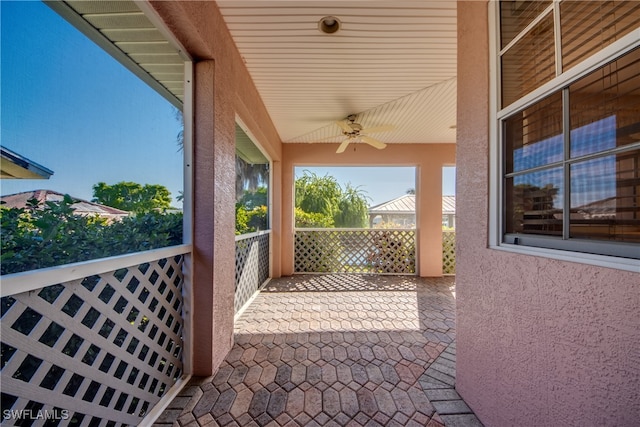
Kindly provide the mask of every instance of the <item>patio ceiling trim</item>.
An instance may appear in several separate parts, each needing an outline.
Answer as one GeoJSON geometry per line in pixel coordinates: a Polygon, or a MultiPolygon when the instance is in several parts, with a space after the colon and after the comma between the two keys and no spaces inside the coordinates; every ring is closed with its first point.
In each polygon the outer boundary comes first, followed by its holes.
{"type": "Polygon", "coordinates": [[[181,47],[176,47],[177,42],[170,39],[152,22],[153,18],[144,13],[136,2],[128,0],[114,1],[61,1],[43,0],[47,5],[114,58],[181,111],[184,100],[184,62],[190,59],[181,47]]]}

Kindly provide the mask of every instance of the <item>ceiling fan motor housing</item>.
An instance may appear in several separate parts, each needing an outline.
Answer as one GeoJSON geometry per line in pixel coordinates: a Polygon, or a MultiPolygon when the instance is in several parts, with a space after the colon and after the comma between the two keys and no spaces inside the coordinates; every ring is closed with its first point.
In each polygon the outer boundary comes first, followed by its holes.
{"type": "Polygon", "coordinates": [[[355,132],[359,132],[363,129],[362,125],[358,123],[353,122],[348,125],[352,128],[352,130],[355,132]]]}

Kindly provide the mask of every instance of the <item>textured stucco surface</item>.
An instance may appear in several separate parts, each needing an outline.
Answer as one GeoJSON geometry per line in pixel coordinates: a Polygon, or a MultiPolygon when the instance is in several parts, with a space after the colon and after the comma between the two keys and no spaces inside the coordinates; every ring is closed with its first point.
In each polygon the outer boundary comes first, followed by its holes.
{"type": "Polygon", "coordinates": [[[486,426],[636,426],[640,417],[640,274],[488,249],[488,203],[489,97],[487,6],[485,2],[458,2],[459,43],[458,60],[457,235],[457,390],[486,426]]]}

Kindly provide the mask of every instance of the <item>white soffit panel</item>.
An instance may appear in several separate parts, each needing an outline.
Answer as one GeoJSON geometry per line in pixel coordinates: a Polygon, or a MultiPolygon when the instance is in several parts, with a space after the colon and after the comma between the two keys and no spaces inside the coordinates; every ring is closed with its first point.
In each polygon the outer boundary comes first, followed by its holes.
{"type": "Polygon", "coordinates": [[[455,1],[279,1],[234,1],[217,2],[236,44],[284,142],[339,142],[341,137],[335,122],[351,114],[358,114],[358,122],[367,127],[390,124],[395,126],[395,130],[374,135],[376,139],[389,143],[454,143],[455,138],[456,56],[457,33],[455,1]],[[333,34],[321,33],[317,23],[325,16],[334,16],[340,21],[341,29],[333,34]]]}
{"type": "Polygon", "coordinates": [[[48,5],[101,47],[113,56],[177,107],[180,108],[184,98],[184,63],[185,59],[177,48],[169,42],[135,3],[129,0],[105,1],[44,1],[48,5]]]}

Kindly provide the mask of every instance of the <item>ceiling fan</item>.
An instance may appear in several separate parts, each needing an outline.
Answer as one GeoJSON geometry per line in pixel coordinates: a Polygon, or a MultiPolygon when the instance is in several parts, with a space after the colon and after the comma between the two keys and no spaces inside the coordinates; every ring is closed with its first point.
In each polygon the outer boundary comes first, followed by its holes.
{"type": "Polygon", "coordinates": [[[367,135],[367,134],[372,133],[389,131],[394,129],[394,126],[386,125],[369,128],[363,128],[361,124],[355,122],[356,116],[352,114],[348,116],[346,120],[337,121],[336,123],[341,129],[343,135],[347,137],[340,145],[335,153],[340,153],[344,152],[349,144],[358,140],[360,140],[378,149],[382,149],[386,147],[386,144],[367,135]]]}

